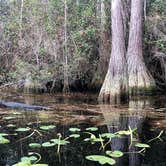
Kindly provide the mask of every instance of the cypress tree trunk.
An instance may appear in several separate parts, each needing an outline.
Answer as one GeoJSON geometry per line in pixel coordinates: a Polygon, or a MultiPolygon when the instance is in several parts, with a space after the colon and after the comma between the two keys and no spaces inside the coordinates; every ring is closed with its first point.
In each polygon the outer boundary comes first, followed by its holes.
{"type": "Polygon", "coordinates": [[[142,27],[143,7],[143,0],[132,0],[131,3],[131,14],[130,23],[129,40],[127,54],[128,71],[129,77],[129,87],[130,95],[137,95],[143,92],[143,93],[155,86],[155,84],[154,80],[148,71],[145,65],[144,58],[143,60],[142,43],[142,27]]]}
{"type": "Polygon", "coordinates": [[[112,11],[111,15],[112,25],[112,46],[111,55],[110,59],[109,66],[106,76],[99,95],[99,100],[101,101],[115,103],[119,103],[124,95],[126,94],[128,89],[127,70],[125,55],[126,54],[125,45],[124,29],[123,20],[123,9],[122,0],[112,0],[112,4],[111,11],[112,11]]]}

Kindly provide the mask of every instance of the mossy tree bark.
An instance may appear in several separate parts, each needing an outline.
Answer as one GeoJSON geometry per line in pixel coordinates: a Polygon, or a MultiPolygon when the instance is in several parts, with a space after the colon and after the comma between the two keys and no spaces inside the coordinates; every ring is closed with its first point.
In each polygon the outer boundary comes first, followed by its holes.
{"type": "Polygon", "coordinates": [[[111,9],[112,13],[111,12],[112,28],[112,46],[111,55],[110,59],[109,66],[106,76],[99,95],[99,101],[115,103],[120,103],[121,99],[125,96],[128,90],[127,70],[125,55],[126,54],[125,45],[124,29],[123,20],[123,16],[122,11],[123,13],[123,7],[122,0],[112,0],[112,5],[111,9]]]}
{"type": "Polygon", "coordinates": [[[151,75],[148,71],[145,65],[144,58],[143,60],[142,43],[142,29],[143,9],[143,0],[132,0],[131,3],[131,14],[130,21],[129,40],[127,54],[128,71],[129,79],[129,89],[130,95],[138,95],[141,93],[145,93],[145,92],[150,90],[155,87],[155,82],[151,75]]]}

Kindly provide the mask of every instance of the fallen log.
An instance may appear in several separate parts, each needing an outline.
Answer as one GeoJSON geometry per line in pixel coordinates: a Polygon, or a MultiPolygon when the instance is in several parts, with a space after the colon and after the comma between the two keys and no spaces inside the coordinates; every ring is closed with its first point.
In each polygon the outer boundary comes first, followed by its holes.
{"type": "Polygon", "coordinates": [[[24,103],[10,102],[0,101],[0,106],[8,107],[16,109],[31,110],[49,110],[49,107],[34,105],[24,104],[24,103]]]}

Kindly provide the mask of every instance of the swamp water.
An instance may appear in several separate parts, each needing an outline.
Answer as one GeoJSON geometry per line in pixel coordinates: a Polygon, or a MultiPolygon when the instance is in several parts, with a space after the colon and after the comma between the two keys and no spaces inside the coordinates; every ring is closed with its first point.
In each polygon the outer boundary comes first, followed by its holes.
{"type": "Polygon", "coordinates": [[[153,97],[150,99],[145,98],[140,100],[132,101],[128,105],[114,106],[97,104],[96,100],[97,96],[90,94],[74,94],[69,96],[57,95],[51,95],[47,94],[43,95],[29,95],[14,93],[3,92],[1,95],[1,100],[19,102],[38,105],[49,106],[51,110],[43,111],[28,111],[12,109],[10,108],[0,107],[0,166],[12,166],[22,160],[26,161],[30,159],[33,164],[39,159],[38,164],[41,163],[47,164],[50,166],[100,166],[102,163],[107,162],[116,166],[166,166],[166,104],[166,100],[164,96],[157,97],[153,97]],[[101,155],[108,158],[100,158],[101,155]],[[98,157],[89,155],[99,155],[98,157]],[[32,154],[28,156],[29,152],[32,154]],[[28,158],[21,158],[26,156],[28,158]],[[91,160],[98,160],[99,162],[91,160]],[[114,150],[120,150],[115,152],[114,150]],[[109,160],[111,157],[113,160],[109,160]]]}

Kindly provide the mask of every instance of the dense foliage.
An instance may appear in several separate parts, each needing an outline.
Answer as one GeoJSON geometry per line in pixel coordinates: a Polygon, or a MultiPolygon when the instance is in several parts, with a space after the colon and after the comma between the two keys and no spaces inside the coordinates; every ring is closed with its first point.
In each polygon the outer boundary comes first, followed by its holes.
{"type": "MultiPolygon", "coordinates": [[[[67,0],[67,18],[66,22],[67,26],[67,43],[65,43],[65,30],[64,26],[65,22],[65,0],[31,0],[27,1],[13,0],[0,0],[0,16],[1,14],[0,23],[0,83],[11,82],[20,82],[27,85],[31,84],[31,88],[37,88],[49,91],[62,90],[64,78],[65,66],[67,63],[67,74],[69,81],[70,90],[87,90],[90,86],[96,71],[100,57],[99,52],[99,46],[101,14],[98,0],[67,0]]],[[[145,22],[145,33],[144,37],[145,45],[145,51],[147,63],[160,88],[165,88],[166,79],[165,64],[165,42],[166,38],[165,25],[166,21],[165,19],[166,15],[165,11],[166,5],[164,0],[155,0],[151,1],[147,1],[147,18],[145,22]],[[154,64],[157,65],[155,69],[153,68],[154,64]]],[[[110,6],[109,2],[105,1],[107,7],[106,11],[107,28],[109,32],[110,20],[110,6]]]]}

